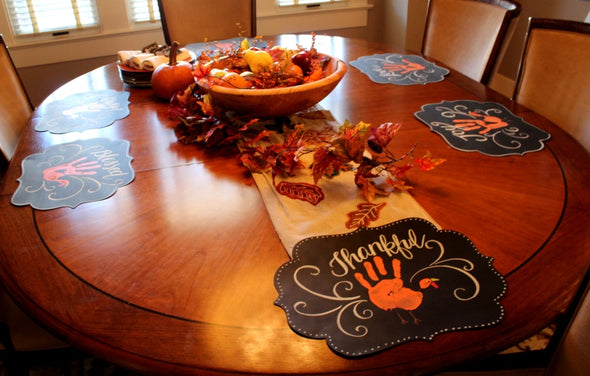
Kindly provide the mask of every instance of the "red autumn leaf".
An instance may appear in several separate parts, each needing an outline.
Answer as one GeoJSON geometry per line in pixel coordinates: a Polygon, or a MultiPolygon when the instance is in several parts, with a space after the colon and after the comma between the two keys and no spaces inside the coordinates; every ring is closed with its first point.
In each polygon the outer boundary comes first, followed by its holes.
{"type": "Polygon", "coordinates": [[[320,187],[316,185],[305,183],[294,183],[282,181],[275,186],[277,192],[290,198],[305,201],[315,206],[324,199],[324,194],[320,187]]]}
{"type": "Polygon", "coordinates": [[[270,161],[271,165],[273,168],[273,175],[277,176],[282,175],[293,176],[296,169],[303,168],[303,164],[299,160],[295,151],[286,150],[277,155],[274,159],[270,161]]]}
{"type": "Polygon", "coordinates": [[[197,103],[203,113],[204,114],[208,116],[213,116],[215,113],[215,111],[211,103],[208,101],[204,99],[205,100],[199,101],[197,103]]]}
{"type": "Polygon", "coordinates": [[[252,153],[242,153],[240,156],[240,160],[243,165],[247,167],[250,171],[254,172],[261,173],[265,170],[265,166],[263,165],[264,161],[259,158],[255,158],[257,157],[252,153]]]}
{"type": "Polygon", "coordinates": [[[332,141],[332,144],[335,148],[335,153],[345,159],[360,163],[362,160],[365,149],[365,135],[371,124],[360,122],[355,125],[353,125],[347,121],[340,127],[338,137],[332,141]]]}
{"type": "Polygon", "coordinates": [[[222,123],[218,123],[209,129],[205,135],[205,143],[209,146],[214,146],[223,144],[223,143],[226,138],[226,136],[223,130],[226,125],[222,123]]]}
{"type": "Polygon", "coordinates": [[[274,133],[274,131],[268,130],[264,130],[260,132],[252,139],[247,141],[246,143],[247,145],[251,145],[265,138],[266,138],[273,133],[274,133]]]}
{"type": "Polygon", "coordinates": [[[406,181],[402,179],[395,179],[387,178],[386,181],[388,185],[397,190],[404,191],[406,191],[413,188],[412,186],[406,184],[406,181]]]}
{"type": "Polygon", "coordinates": [[[391,175],[397,179],[401,179],[405,176],[406,172],[412,168],[412,164],[407,164],[402,166],[398,166],[394,165],[388,166],[387,170],[391,175]]]}
{"type": "Polygon", "coordinates": [[[381,124],[379,127],[372,129],[370,138],[368,139],[372,140],[382,147],[386,147],[393,138],[397,133],[401,127],[402,123],[393,123],[389,122],[381,124]]]}
{"type": "Polygon", "coordinates": [[[355,184],[361,189],[361,193],[366,200],[370,202],[374,199],[376,193],[376,189],[374,185],[370,183],[369,179],[365,176],[360,174],[356,174],[355,177],[355,184]]]}
{"type": "Polygon", "coordinates": [[[385,207],[386,203],[382,203],[376,204],[367,202],[356,205],[358,210],[348,213],[347,215],[349,218],[345,225],[350,229],[362,227],[367,227],[371,222],[376,221],[379,217],[380,211],[385,207]]]}
{"type": "Polygon", "coordinates": [[[305,133],[304,126],[303,124],[296,124],[292,132],[288,133],[286,136],[283,144],[285,148],[293,149],[297,149],[301,146],[299,144],[301,139],[305,133]]]}
{"type": "Polygon", "coordinates": [[[305,131],[302,135],[299,141],[299,147],[304,146],[306,147],[316,145],[323,145],[330,142],[330,141],[334,136],[334,131],[331,126],[327,126],[322,129],[318,130],[310,129],[305,131]]]}
{"type": "Polygon", "coordinates": [[[346,169],[344,164],[340,158],[335,154],[326,148],[320,148],[315,151],[313,158],[312,174],[315,184],[324,176],[331,177],[337,175],[340,170],[346,169]]]}
{"type": "Polygon", "coordinates": [[[433,169],[437,166],[447,161],[443,158],[433,158],[429,150],[427,153],[421,158],[415,158],[416,163],[418,163],[420,169],[424,171],[429,171],[433,169]]]}

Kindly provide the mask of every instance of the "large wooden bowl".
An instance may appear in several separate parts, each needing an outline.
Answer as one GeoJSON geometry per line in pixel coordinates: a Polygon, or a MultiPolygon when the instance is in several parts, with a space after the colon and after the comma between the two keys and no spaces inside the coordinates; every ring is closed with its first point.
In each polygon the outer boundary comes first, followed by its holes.
{"type": "Polygon", "coordinates": [[[290,115],[308,108],[316,104],[329,94],[337,85],[346,73],[348,66],[342,61],[331,56],[325,70],[327,75],[322,79],[309,83],[288,87],[265,89],[244,89],[223,87],[216,85],[207,89],[215,105],[225,109],[262,118],[270,118],[290,115]]]}

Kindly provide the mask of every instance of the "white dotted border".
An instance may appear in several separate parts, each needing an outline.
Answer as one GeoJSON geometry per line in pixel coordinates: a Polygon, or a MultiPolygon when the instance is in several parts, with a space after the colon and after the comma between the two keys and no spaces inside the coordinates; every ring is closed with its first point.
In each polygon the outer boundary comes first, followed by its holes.
{"type": "Polygon", "coordinates": [[[382,226],[371,228],[361,228],[349,233],[316,236],[303,239],[296,244],[293,253],[295,257],[282,265],[275,274],[275,286],[280,295],[275,301],[276,304],[282,307],[286,314],[287,320],[291,328],[298,333],[309,338],[321,339],[325,338],[330,347],[341,354],[348,356],[359,356],[371,354],[398,345],[414,340],[425,340],[430,341],[437,335],[449,332],[463,330],[481,329],[495,325],[502,321],[505,316],[505,309],[499,302],[506,293],[508,288],[507,283],[503,275],[498,272],[492,265],[494,258],[489,256],[483,255],[475,246],[471,239],[459,232],[451,230],[439,230],[431,222],[421,218],[406,218],[382,226]],[[349,236],[361,231],[368,229],[382,229],[395,226],[397,224],[416,220],[424,222],[432,226],[438,232],[448,232],[462,237],[470,244],[475,251],[475,254],[487,260],[487,264],[496,276],[500,277],[503,286],[502,290],[494,300],[500,308],[500,316],[496,320],[481,324],[457,326],[436,331],[429,336],[409,336],[392,341],[384,342],[383,344],[369,348],[359,352],[352,352],[344,350],[335,344],[332,336],[324,333],[311,333],[296,326],[293,322],[291,312],[289,308],[279,303],[284,295],[284,291],[279,282],[281,274],[287,266],[300,260],[299,255],[299,248],[306,242],[316,239],[335,238],[349,236]]]}

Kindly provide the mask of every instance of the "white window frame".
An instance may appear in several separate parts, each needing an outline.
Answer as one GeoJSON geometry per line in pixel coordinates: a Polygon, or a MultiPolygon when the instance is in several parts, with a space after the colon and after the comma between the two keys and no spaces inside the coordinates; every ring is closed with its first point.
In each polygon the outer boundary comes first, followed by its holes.
{"type": "Polygon", "coordinates": [[[301,5],[287,6],[278,6],[278,0],[257,0],[257,34],[262,35],[270,35],[290,33],[301,33],[318,31],[319,26],[323,30],[351,28],[354,27],[363,27],[367,25],[368,10],[373,6],[366,0],[352,0],[332,1],[325,3],[316,3],[316,6],[301,5]]]}
{"type": "MultiPolygon", "coordinates": [[[[62,10],[68,13],[65,17],[73,17],[74,23],[68,25],[64,24],[49,27],[46,20],[52,17],[51,13],[59,9],[42,9],[46,6],[57,5],[51,1],[37,1],[36,5],[34,0],[29,5],[29,1],[17,0],[5,0],[3,10],[9,20],[10,30],[10,35],[17,39],[28,40],[37,40],[49,38],[56,35],[67,35],[71,33],[94,33],[98,32],[100,25],[100,20],[96,0],[74,1],[62,1],[62,10]],[[30,20],[32,30],[20,29],[17,21],[10,18],[10,10],[12,6],[26,9],[29,17],[24,17],[30,20]],[[92,20],[83,20],[82,15],[78,13],[78,6],[85,10],[91,11],[83,13],[91,16],[92,20]],[[89,8],[83,5],[88,5],[90,9],[89,8]]],[[[3,29],[3,34],[7,34],[3,29]]]]}
{"type": "Polygon", "coordinates": [[[155,42],[161,44],[165,43],[160,21],[152,22],[132,22],[126,0],[96,0],[100,23],[99,27],[86,30],[74,30],[64,35],[45,34],[32,36],[15,37],[12,32],[9,18],[3,1],[0,5],[0,30],[10,51],[17,68],[21,68],[70,61],[110,56],[116,61],[117,51],[122,50],[140,48],[155,42]]]}
{"type": "Polygon", "coordinates": [[[129,18],[131,23],[137,24],[152,23],[156,23],[160,21],[160,15],[158,7],[158,0],[126,0],[129,18]],[[137,8],[146,8],[145,11],[148,16],[145,18],[139,18],[135,10],[137,8]]]}
{"type": "MultiPolygon", "coordinates": [[[[96,0],[101,25],[98,29],[74,31],[66,35],[48,35],[26,38],[16,38],[12,35],[10,23],[5,6],[0,5],[0,33],[2,33],[17,67],[19,68],[92,58],[112,56],[116,62],[116,51],[139,48],[155,42],[161,44],[165,43],[160,22],[145,22],[135,23],[130,21],[126,0],[96,0]]],[[[304,5],[285,7],[277,6],[275,0],[257,0],[257,34],[261,36],[290,33],[305,33],[317,31],[319,26],[324,30],[366,26],[368,9],[372,8],[366,0],[346,0],[322,4],[318,7],[309,8],[304,5]]]]}
{"type": "Polygon", "coordinates": [[[345,0],[275,0],[276,4],[280,7],[293,6],[318,7],[322,4],[333,2],[338,2],[343,1],[345,0]]]}

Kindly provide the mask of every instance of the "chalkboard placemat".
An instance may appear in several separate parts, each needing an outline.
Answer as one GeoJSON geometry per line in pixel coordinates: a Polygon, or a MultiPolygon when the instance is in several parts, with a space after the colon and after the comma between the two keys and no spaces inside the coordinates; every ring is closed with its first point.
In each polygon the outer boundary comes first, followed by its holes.
{"type": "Polygon", "coordinates": [[[350,62],[351,65],[367,75],[371,80],[377,83],[402,85],[406,86],[409,85],[424,84],[442,81],[449,72],[449,70],[438,66],[433,63],[428,61],[417,55],[403,55],[390,53],[388,54],[379,54],[361,57],[356,60],[350,62]]]}
{"type": "Polygon", "coordinates": [[[542,150],[544,146],[544,142],[550,138],[550,134],[543,130],[526,122],[512,113],[502,105],[494,102],[481,102],[470,100],[456,100],[424,105],[421,110],[415,113],[416,117],[430,127],[432,131],[442,136],[449,145],[458,150],[470,152],[475,151],[491,156],[523,155],[527,153],[542,150]]]}
{"type": "Polygon", "coordinates": [[[303,240],[296,245],[293,259],[280,267],[275,275],[275,285],[280,295],[274,303],[285,310],[290,327],[300,335],[317,339],[325,339],[331,349],[342,356],[351,357],[364,356],[414,340],[432,340],[435,336],[446,332],[482,328],[498,324],[504,318],[504,309],[500,302],[507,288],[505,280],[492,266],[492,258],[482,255],[467,237],[455,231],[439,230],[430,222],[416,217],[397,221],[381,227],[363,228],[346,234],[312,237],[303,240]]]}
{"type": "Polygon", "coordinates": [[[108,89],[110,90],[103,90],[72,94],[64,98],[56,100],[47,104],[39,109],[39,117],[36,118],[34,128],[37,131],[47,131],[58,134],[73,132],[81,132],[90,129],[103,128],[112,124],[117,120],[125,118],[129,115],[129,92],[123,92],[108,89]]]}
{"type": "Polygon", "coordinates": [[[22,163],[22,176],[18,179],[19,185],[12,197],[12,204],[20,206],[29,205],[36,209],[51,209],[59,207],[75,207],[82,203],[101,200],[113,195],[118,188],[131,182],[136,176],[131,165],[132,158],[129,154],[129,142],[125,140],[112,140],[101,138],[96,138],[52,146],[41,153],[31,155],[25,158],[22,163]]]}

